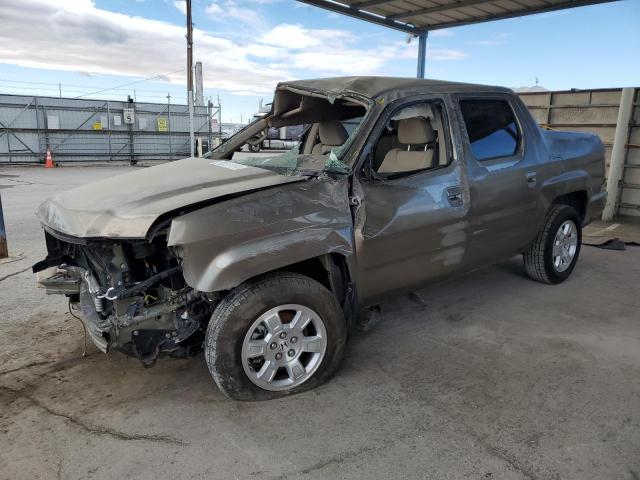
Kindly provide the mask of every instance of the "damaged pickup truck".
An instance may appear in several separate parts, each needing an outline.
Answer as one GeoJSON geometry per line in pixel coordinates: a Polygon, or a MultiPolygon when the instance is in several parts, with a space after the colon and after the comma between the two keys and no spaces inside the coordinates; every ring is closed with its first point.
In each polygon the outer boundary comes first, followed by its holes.
{"type": "Polygon", "coordinates": [[[517,96],[505,88],[427,80],[372,77],[352,77],[279,83],[270,113],[247,126],[204,158],[189,158],[109,178],[56,195],[39,206],[38,215],[44,227],[48,256],[32,268],[46,292],[66,295],[100,351],[119,350],[151,366],[160,355],[187,356],[203,350],[214,381],[227,396],[237,399],[268,399],[313,388],[328,379],[340,363],[356,313],[387,296],[420,288],[437,281],[522,254],[526,270],[532,279],[551,284],[563,282],[576,266],[581,246],[581,227],[599,215],[605,198],[603,145],[595,135],[541,130],[517,96]],[[299,147],[269,158],[236,154],[249,140],[266,128],[305,125],[299,147]]]}

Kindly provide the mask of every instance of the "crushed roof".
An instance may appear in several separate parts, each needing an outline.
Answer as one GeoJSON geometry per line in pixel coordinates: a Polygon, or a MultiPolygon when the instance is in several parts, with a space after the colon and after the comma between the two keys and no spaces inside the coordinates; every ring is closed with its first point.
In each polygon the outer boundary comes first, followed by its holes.
{"type": "Polygon", "coordinates": [[[279,83],[276,89],[286,89],[290,88],[332,94],[356,93],[372,99],[380,97],[389,92],[397,92],[401,91],[414,92],[419,91],[427,93],[486,92],[511,92],[509,88],[430,79],[407,78],[399,77],[364,76],[352,76],[350,77],[336,77],[330,78],[288,81],[279,83]]]}

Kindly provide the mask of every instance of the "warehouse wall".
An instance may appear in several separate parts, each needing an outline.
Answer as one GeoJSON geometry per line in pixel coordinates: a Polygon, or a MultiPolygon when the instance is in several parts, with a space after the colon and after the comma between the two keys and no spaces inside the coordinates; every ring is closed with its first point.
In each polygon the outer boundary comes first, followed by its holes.
{"type": "MultiPolygon", "coordinates": [[[[519,94],[538,123],[545,127],[561,130],[590,132],[599,135],[605,145],[607,173],[611,159],[611,151],[616,129],[622,89],[597,89],[599,90],[561,91],[526,93],[519,94]]],[[[636,88],[633,103],[633,110],[630,125],[621,127],[627,129],[627,137],[623,178],[617,212],[624,215],[640,216],[640,88],[636,88]]]]}

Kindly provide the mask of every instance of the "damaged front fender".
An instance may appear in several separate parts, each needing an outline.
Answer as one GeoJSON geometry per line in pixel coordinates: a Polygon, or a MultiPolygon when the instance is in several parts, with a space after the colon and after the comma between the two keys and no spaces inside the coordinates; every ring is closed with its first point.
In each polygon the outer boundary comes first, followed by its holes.
{"type": "Polygon", "coordinates": [[[289,184],[253,193],[201,209],[174,219],[169,232],[168,245],[175,248],[176,254],[182,258],[183,275],[189,285],[199,291],[212,292],[230,289],[255,276],[305,260],[329,253],[339,253],[347,257],[353,254],[353,226],[348,200],[348,176],[340,176],[336,179],[327,177],[310,179],[304,182],[289,184]]]}

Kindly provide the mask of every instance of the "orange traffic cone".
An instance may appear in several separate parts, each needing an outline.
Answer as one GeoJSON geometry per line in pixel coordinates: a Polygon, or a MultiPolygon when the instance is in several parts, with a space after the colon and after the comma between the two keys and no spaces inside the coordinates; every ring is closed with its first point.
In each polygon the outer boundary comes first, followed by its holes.
{"type": "Polygon", "coordinates": [[[52,157],[51,152],[49,148],[47,148],[46,155],[45,168],[55,168],[56,166],[52,159],[52,157]]]}

